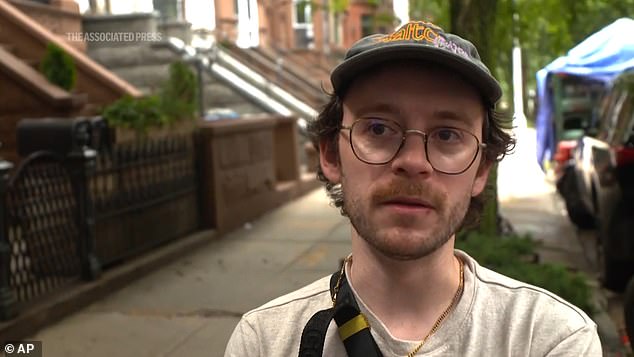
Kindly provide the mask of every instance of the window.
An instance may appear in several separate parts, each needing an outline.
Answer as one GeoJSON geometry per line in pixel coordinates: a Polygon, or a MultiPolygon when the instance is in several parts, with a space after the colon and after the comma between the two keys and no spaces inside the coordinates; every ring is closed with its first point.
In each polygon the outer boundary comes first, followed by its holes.
{"type": "Polygon", "coordinates": [[[302,25],[308,25],[312,23],[312,10],[310,1],[302,0],[294,0],[294,26],[299,27],[302,25]]]}
{"type": "Polygon", "coordinates": [[[294,11],[293,12],[293,26],[295,42],[295,46],[299,48],[310,48],[314,45],[313,41],[314,33],[313,35],[312,13],[311,2],[306,0],[293,0],[294,11]]]}
{"type": "Polygon", "coordinates": [[[364,37],[370,35],[374,32],[373,29],[373,17],[372,15],[364,14],[361,18],[361,37],[364,37]]]}
{"type": "Polygon", "coordinates": [[[626,143],[631,142],[632,138],[632,127],[634,124],[634,95],[630,94],[625,96],[623,103],[618,113],[616,113],[617,121],[615,129],[615,136],[614,140],[617,145],[626,143]]]}

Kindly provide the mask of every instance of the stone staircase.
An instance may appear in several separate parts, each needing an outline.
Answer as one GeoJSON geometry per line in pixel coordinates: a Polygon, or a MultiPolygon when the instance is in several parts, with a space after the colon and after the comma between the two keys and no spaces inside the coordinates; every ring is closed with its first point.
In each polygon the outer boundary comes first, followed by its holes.
{"type": "Polygon", "coordinates": [[[24,118],[69,117],[97,114],[100,108],[125,95],[138,96],[140,92],[93,61],[79,49],[66,43],[57,35],[7,1],[0,1],[0,92],[2,96],[0,103],[0,139],[2,143],[0,154],[2,158],[16,162],[20,160],[17,151],[15,131],[18,121],[24,118]],[[75,87],[70,93],[52,84],[39,72],[40,61],[45,55],[48,43],[54,43],[63,50],[73,59],[77,72],[77,78],[75,87]]]}
{"type": "Polygon", "coordinates": [[[95,104],[95,107],[107,104],[126,94],[135,96],[140,95],[139,91],[128,83],[122,80],[94,62],[83,52],[65,41],[61,40],[60,36],[50,31],[37,21],[15,7],[7,1],[0,1],[0,42],[7,45],[11,53],[33,67],[37,67],[45,54],[47,45],[52,42],[64,50],[74,61],[77,72],[77,81],[74,91],[78,93],[85,93],[87,97],[87,103],[95,104]]]}
{"type": "Polygon", "coordinates": [[[303,68],[295,59],[265,48],[258,47],[245,49],[232,45],[223,45],[222,48],[226,49],[230,54],[271,82],[275,84],[296,97],[314,109],[320,109],[326,102],[327,98],[322,89],[323,84],[329,82],[324,80],[322,73],[317,73],[307,68],[303,68]]]}
{"type": "MultiPolygon", "coordinates": [[[[88,50],[88,54],[95,60],[110,70],[134,85],[145,94],[155,93],[168,78],[168,67],[172,63],[183,59],[183,55],[177,52],[166,41],[149,44],[144,43],[130,44],[124,47],[101,47],[88,50]]],[[[206,70],[203,71],[204,95],[203,99],[206,110],[211,110],[224,108],[229,109],[240,115],[272,112],[255,102],[229,84],[223,81],[206,70]]],[[[196,72],[196,66],[191,62],[189,67],[196,72]]]]}

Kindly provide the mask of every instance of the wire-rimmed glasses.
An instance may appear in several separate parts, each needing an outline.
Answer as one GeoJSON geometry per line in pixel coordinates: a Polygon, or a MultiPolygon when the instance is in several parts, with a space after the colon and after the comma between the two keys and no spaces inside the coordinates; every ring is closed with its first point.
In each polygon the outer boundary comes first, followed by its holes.
{"type": "Polygon", "coordinates": [[[405,129],[398,123],[392,120],[375,118],[356,119],[350,126],[341,126],[340,130],[349,130],[349,139],[353,153],[361,161],[368,164],[379,165],[385,164],[394,159],[404,144],[408,134],[415,134],[423,137],[426,158],[435,171],[450,175],[458,175],[469,169],[475,160],[480,150],[486,148],[486,143],[480,143],[475,135],[463,129],[452,127],[441,127],[435,128],[428,133],[419,130],[405,129]]]}

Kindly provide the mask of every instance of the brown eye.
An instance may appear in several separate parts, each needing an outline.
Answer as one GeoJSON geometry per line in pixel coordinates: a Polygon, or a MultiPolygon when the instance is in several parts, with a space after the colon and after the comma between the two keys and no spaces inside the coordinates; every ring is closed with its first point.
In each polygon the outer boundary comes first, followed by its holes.
{"type": "Polygon", "coordinates": [[[459,130],[450,128],[443,128],[433,131],[430,135],[432,139],[440,142],[447,143],[453,143],[462,141],[463,135],[459,130]]]}
{"type": "Polygon", "coordinates": [[[366,134],[364,135],[377,136],[375,137],[391,136],[399,133],[399,129],[389,122],[381,119],[367,119],[362,122],[358,124],[362,127],[362,132],[366,134]]]}

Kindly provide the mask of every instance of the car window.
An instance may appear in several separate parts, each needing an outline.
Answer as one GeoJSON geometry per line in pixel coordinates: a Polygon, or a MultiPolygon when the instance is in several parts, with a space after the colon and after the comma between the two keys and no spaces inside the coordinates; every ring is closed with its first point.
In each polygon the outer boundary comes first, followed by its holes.
{"type": "Polygon", "coordinates": [[[618,113],[616,113],[617,123],[614,130],[615,134],[614,140],[614,144],[618,145],[623,144],[634,144],[633,136],[634,116],[634,93],[629,93],[625,97],[618,113]]]}
{"type": "MultiPolygon", "coordinates": [[[[608,142],[613,142],[618,141],[617,129],[619,117],[619,114],[623,109],[628,97],[627,92],[622,91],[618,91],[615,96],[614,100],[614,104],[608,114],[604,119],[605,129],[605,136],[604,140],[608,142]]],[[[622,134],[622,128],[621,131],[622,134]]]]}
{"type": "Polygon", "coordinates": [[[601,109],[597,125],[595,125],[599,128],[597,137],[601,140],[606,141],[609,130],[610,117],[614,107],[616,100],[617,102],[619,92],[615,87],[603,97],[601,105],[601,109]]]}

